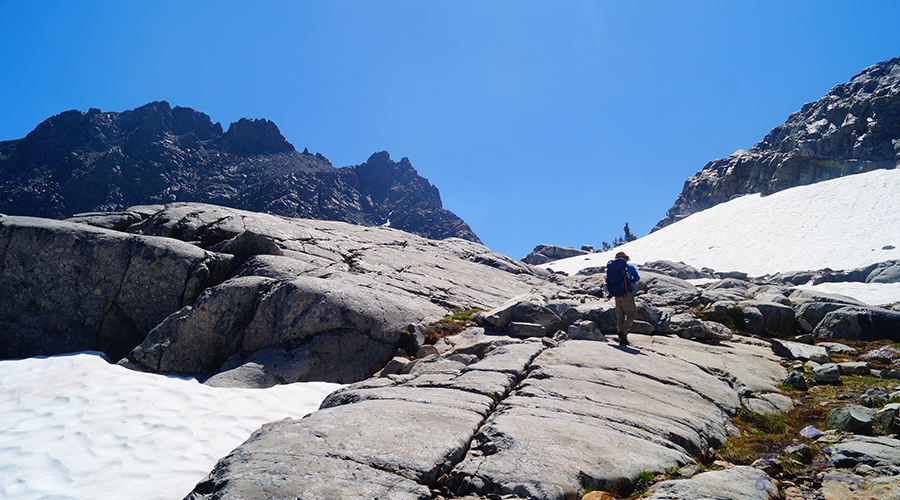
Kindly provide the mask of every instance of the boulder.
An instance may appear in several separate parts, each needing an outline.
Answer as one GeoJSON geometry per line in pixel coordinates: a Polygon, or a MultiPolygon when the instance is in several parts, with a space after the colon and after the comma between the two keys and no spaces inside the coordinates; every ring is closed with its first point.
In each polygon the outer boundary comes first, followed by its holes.
{"type": "Polygon", "coordinates": [[[762,324],[763,332],[750,330],[751,333],[765,333],[776,336],[787,336],[795,334],[794,310],[790,306],[775,302],[768,302],[757,300],[746,300],[737,303],[737,305],[744,310],[745,318],[749,329],[751,322],[747,319],[748,310],[754,309],[760,313],[762,317],[762,324]]]}
{"type": "Polygon", "coordinates": [[[729,469],[701,473],[689,479],[663,481],[653,485],[643,497],[647,500],[697,499],[714,498],[718,500],[774,500],[780,498],[777,482],[769,476],[762,470],[748,466],[736,466],[729,469]]]}
{"type": "Polygon", "coordinates": [[[205,288],[219,283],[229,276],[236,267],[232,257],[209,252],[180,241],[132,235],[82,224],[36,218],[7,216],[0,218],[0,358],[17,358],[98,349],[114,359],[124,356],[167,316],[193,303],[205,288]]]}
{"type": "Polygon", "coordinates": [[[844,462],[850,464],[862,463],[874,467],[886,466],[891,467],[900,467],[900,440],[883,436],[863,436],[855,435],[848,437],[842,442],[831,447],[831,454],[833,462],[844,462]]]}
{"type": "Polygon", "coordinates": [[[701,303],[705,305],[721,301],[729,301],[738,302],[746,299],[751,283],[744,280],[733,278],[727,278],[712,284],[702,291],[700,298],[701,303]]]}
{"type": "Polygon", "coordinates": [[[596,324],[599,330],[603,333],[615,333],[617,329],[615,311],[615,303],[611,300],[602,300],[579,305],[565,311],[563,318],[564,324],[573,324],[577,321],[582,320],[587,320],[596,324]]]}
{"type": "Polygon", "coordinates": [[[710,274],[704,272],[682,262],[677,262],[665,260],[654,261],[646,262],[640,266],[643,278],[643,271],[647,270],[662,274],[683,280],[696,279],[713,278],[710,274]]]}
{"type": "Polygon", "coordinates": [[[896,283],[900,282],[900,259],[879,264],[865,279],[865,283],[896,283]]]}
{"type": "MultiPolygon", "coordinates": [[[[770,342],[774,353],[788,359],[805,360],[809,360],[816,356],[824,356],[827,360],[828,352],[824,347],[820,346],[812,345],[784,340],[772,339],[770,342]]],[[[817,359],[815,362],[822,363],[822,360],[817,359]]]]}
{"type": "Polygon", "coordinates": [[[796,314],[798,318],[801,318],[812,328],[809,330],[810,334],[826,315],[831,312],[848,306],[849,304],[834,302],[829,302],[807,301],[799,304],[796,308],[796,314]]]}
{"type": "Polygon", "coordinates": [[[865,409],[860,407],[845,407],[831,410],[826,419],[827,428],[854,434],[872,434],[873,419],[865,409]]]}
{"type": "Polygon", "coordinates": [[[819,347],[823,347],[827,350],[829,354],[835,354],[849,356],[858,356],[858,350],[840,343],[830,342],[821,342],[817,344],[819,347]]]}
{"type": "Polygon", "coordinates": [[[605,338],[595,323],[588,320],[578,320],[568,328],[567,333],[570,339],[575,340],[586,340],[605,341],[605,338]]]}
{"type": "Polygon", "coordinates": [[[827,314],[816,327],[813,333],[816,338],[858,340],[869,341],[885,339],[895,341],[900,341],[900,312],[877,308],[867,307],[843,307],[827,314]]]}
{"type": "Polygon", "coordinates": [[[724,324],[699,319],[691,314],[679,314],[671,318],[669,331],[683,338],[691,339],[712,340],[728,340],[732,338],[733,333],[724,324]]]}
{"type": "Polygon", "coordinates": [[[813,377],[816,382],[820,384],[830,384],[839,382],[840,378],[840,368],[834,363],[828,363],[813,369],[813,377]]]}
{"type": "Polygon", "coordinates": [[[788,376],[783,382],[797,390],[805,391],[808,390],[808,385],[804,377],[801,373],[797,372],[791,372],[788,376]]]}
{"type": "Polygon", "coordinates": [[[562,319],[551,309],[547,307],[543,301],[536,298],[528,298],[517,303],[512,312],[512,322],[537,324],[543,326],[546,332],[554,333],[558,330],[563,329],[564,325],[562,319]]]}
{"type": "Polygon", "coordinates": [[[509,322],[507,330],[510,336],[519,338],[540,337],[545,337],[547,334],[547,329],[542,325],[536,323],[518,322],[509,322]]]}
{"type": "Polygon", "coordinates": [[[662,298],[666,302],[689,302],[699,294],[697,287],[683,279],[656,272],[645,272],[642,268],[641,273],[641,277],[648,294],[662,298]]]}

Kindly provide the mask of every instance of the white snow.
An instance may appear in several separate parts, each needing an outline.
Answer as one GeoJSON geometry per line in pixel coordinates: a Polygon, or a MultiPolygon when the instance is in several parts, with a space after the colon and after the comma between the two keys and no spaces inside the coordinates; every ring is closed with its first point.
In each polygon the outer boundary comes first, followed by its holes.
{"type": "MultiPolygon", "coordinates": [[[[777,192],[768,196],[747,195],[695,214],[653,233],[609,251],[550,262],[543,267],[573,275],[583,268],[604,266],[618,251],[625,251],[636,264],[658,260],[680,261],[698,268],[708,267],[718,271],[743,271],[754,277],[788,271],[831,269],[838,270],[851,269],[888,260],[900,259],[900,169],[867,172],[777,192]]],[[[854,284],[834,284],[828,286],[835,291],[843,285],[861,300],[872,303],[859,297],[871,289],[881,289],[869,299],[878,305],[900,301],[900,285],[874,286],[854,284]]]]}
{"type": "Polygon", "coordinates": [[[298,383],[263,389],[224,389],[205,386],[195,380],[135,372],[104,361],[98,353],[78,353],[69,355],[0,361],[0,499],[20,500],[117,499],[154,500],[182,499],[210,472],[217,461],[245,440],[264,423],[288,418],[300,418],[316,410],[323,399],[339,385],[326,383],[298,383]]]}

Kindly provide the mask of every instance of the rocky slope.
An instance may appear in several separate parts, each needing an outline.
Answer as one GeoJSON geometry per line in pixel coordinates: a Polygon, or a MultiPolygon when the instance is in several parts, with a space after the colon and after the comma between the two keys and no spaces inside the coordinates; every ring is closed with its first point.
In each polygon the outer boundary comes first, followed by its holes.
{"type": "Polygon", "coordinates": [[[119,211],[133,205],[178,202],[202,202],[285,216],[342,221],[371,226],[384,224],[434,239],[453,237],[479,241],[465,222],[442,206],[439,190],[418,174],[406,157],[395,163],[386,152],[376,153],[360,165],[335,169],[323,155],[297,152],[271,121],[241,119],[225,130],[203,113],[159,101],[120,114],[92,109],[87,112],[68,111],[45,120],[23,139],[0,142],[0,213],[63,219],[82,212],[119,211]]]}
{"type": "MultiPolygon", "coordinates": [[[[0,357],[14,357],[100,349],[130,369],[193,374],[212,387],[253,387],[312,380],[355,383],[328,397],[321,410],[306,418],[269,423],[222,460],[188,497],[194,499],[265,498],[473,498],[568,499],[592,489],[606,489],[627,497],[646,475],[712,461],[718,448],[741,434],[733,421],[739,412],[771,413],[790,410],[795,403],[777,387],[788,373],[779,356],[803,359],[807,354],[795,344],[750,338],[748,334],[788,336],[809,332],[817,339],[899,339],[900,312],[868,307],[852,299],[792,289],[794,275],[773,276],[763,283],[728,277],[700,288],[684,280],[700,272],[680,263],[660,262],[640,268],[644,284],[629,348],[607,343],[605,335],[616,331],[613,301],[598,296],[604,274],[553,275],[462,239],[432,240],[390,228],[287,218],[204,204],[135,206],[124,212],[89,215],[66,221],[16,216],[0,216],[0,357]]],[[[777,483],[760,468],[737,468],[664,487],[705,491],[730,485],[727,498],[777,498],[777,483]]],[[[822,365],[822,377],[838,368],[822,365]]]]}
{"type": "Polygon", "coordinates": [[[846,83],[836,86],[818,101],[808,103],[789,117],[786,123],[775,128],[762,140],[747,150],[741,150],[726,158],[712,161],[687,181],[673,206],[655,227],[654,231],[690,215],[744,194],[757,193],[767,194],[793,187],[877,169],[892,169],[900,165],[900,57],[869,67],[846,83]]]}

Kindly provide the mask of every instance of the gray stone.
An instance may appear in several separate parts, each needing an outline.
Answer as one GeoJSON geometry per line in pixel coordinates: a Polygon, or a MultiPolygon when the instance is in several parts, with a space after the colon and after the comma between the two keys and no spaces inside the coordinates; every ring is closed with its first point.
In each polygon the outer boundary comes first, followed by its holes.
{"type": "Polygon", "coordinates": [[[836,461],[847,459],[857,463],[863,463],[875,467],[900,467],[900,440],[882,436],[857,436],[848,436],[843,442],[832,446],[832,459],[836,461]]]}
{"type": "Polygon", "coordinates": [[[755,413],[762,414],[773,414],[787,412],[794,408],[794,402],[790,397],[779,393],[767,393],[763,394],[754,394],[748,397],[742,397],[742,402],[746,408],[755,413]]]}
{"type": "Polygon", "coordinates": [[[812,334],[818,338],[857,340],[869,341],[885,339],[895,341],[900,341],[900,312],[870,307],[845,307],[828,313],[816,327],[812,334]]]}
{"type": "Polygon", "coordinates": [[[801,373],[795,372],[791,372],[788,376],[784,381],[785,384],[789,385],[795,389],[799,390],[804,391],[808,390],[808,385],[804,377],[801,373]]]}
{"type": "Polygon", "coordinates": [[[381,377],[386,377],[390,375],[402,374],[405,370],[408,374],[409,369],[405,367],[411,363],[409,359],[401,357],[393,357],[378,374],[381,377]]]}
{"type": "MultiPolygon", "coordinates": [[[[529,298],[519,301],[513,310],[512,318],[512,322],[537,324],[543,326],[546,332],[554,333],[558,330],[562,329],[564,325],[560,317],[551,309],[545,306],[542,300],[535,298],[529,298]]],[[[538,335],[525,335],[528,336],[540,336],[538,335]]]]}
{"type": "Polygon", "coordinates": [[[662,298],[666,302],[689,302],[700,293],[696,286],[683,279],[655,272],[646,272],[642,269],[640,274],[648,294],[662,298]]]}
{"type": "MultiPolygon", "coordinates": [[[[823,355],[829,362],[827,350],[824,347],[789,341],[776,339],[770,339],[772,350],[778,355],[789,359],[806,360],[810,360],[815,356],[818,358],[823,355]]],[[[822,364],[817,358],[816,362],[822,364]]]]}
{"type": "Polygon", "coordinates": [[[587,320],[578,320],[573,325],[568,328],[567,333],[569,338],[575,340],[586,340],[605,341],[605,338],[594,322],[587,320]]]}
{"type": "Polygon", "coordinates": [[[712,278],[710,274],[700,271],[693,267],[682,262],[677,262],[665,260],[654,261],[646,262],[640,266],[640,271],[649,270],[683,280],[695,279],[712,278]]]}
{"type": "Polygon", "coordinates": [[[712,340],[727,340],[732,338],[732,332],[726,326],[716,322],[701,320],[690,314],[680,314],[672,317],[669,331],[683,338],[691,339],[712,340]]]}
{"type": "Polygon", "coordinates": [[[884,263],[875,269],[866,277],[865,282],[868,283],[896,283],[900,282],[900,261],[893,261],[884,263]]]}
{"type": "MultiPolygon", "coordinates": [[[[740,307],[744,310],[746,315],[748,309],[753,308],[760,312],[763,318],[763,331],[775,336],[786,336],[795,334],[795,328],[794,311],[790,306],[774,302],[766,302],[759,300],[746,300],[738,303],[738,307],[740,307]]],[[[761,332],[751,332],[752,333],[763,333],[761,332]]]]}
{"type": "Polygon", "coordinates": [[[639,320],[635,320],[632,325],[629,331],[631,333],[644,334],[648,335],[654,333],[656,329],[652,324],[639,320]]]}
{"type": "Polygon", "coordinates": [[[833,363],[827,363],[813,370],[813,377],[816,382],[822,384],[837,383],[840,379],[840,371],[838,366],[833,363]]]}
{"type": "Polygon", "coordinates": [[[689,478],[698,474],[702,472],[702,468],[695,464],[690,464],[683,467],[677,471],[677,475],[683,478],[689,478]]]}
{"type": "Polygon", "coordinates": [[[762,470],[748,466],[736,466],[730,469],[700,473],[690,479],[663,481],[653,485],[642,498],[649,500],[700,499],[737,500],[774,500],[780,497],[776,481],[770,477],[762,470]]]}
{"type": "Polygon", "coordinates": [[[860,403],[867,407],[872,407],[881,406],[889,400],[889,394],[878,388],[869,388],[860,398],[860,403]]]}
{"type": "Polygon", "coordinates": [[[872,434],[873,419],[863,408],[853,407],[845,407],[831,410],[826,419],[826,424],[827,428],[854,434],[872,434]]]}
{"type": "Polygon", "coordinates": [[[425,325],[418,323],[408,325],[403,331],[402,329],[398,346],[409,353],[417,353],[420,347],[426,344],[426,334],[427,328],[425,325]]]}
{"type": "Polygon", "coordinates": [[[823,347],[827,350],[829,354],[836,354],[848,356],[858,356],[858,351],[854,348],[850,347],[840,343],[830,342],[821,342],[816,345],[823,347]]]}
{"type": "Polygon", "coordinates": [[[810,301],[800,303],[796,309],[797,318],[801,318],[805,321],[812,327],[809,331],[811,333],[827,314],[833,311],[846,307],[851,304],[835,302],[823,302],[810,301]]]}
{"type": "Polygon", "coordinates": [[[507,331],[511,336],[519,338],[538,337],[543,337],[547,335],[547,329],[542,325],[534,323],[516,322],[510,322],[507,328],[507,331]]]}
{"type": "Polygon", "coordinates": [[[426,344],[419,347],[419,348],[416,352],[416,358],[424,358],[433,355],[439,355],[438,349],[434,345],[430,345],[426,344]]]}

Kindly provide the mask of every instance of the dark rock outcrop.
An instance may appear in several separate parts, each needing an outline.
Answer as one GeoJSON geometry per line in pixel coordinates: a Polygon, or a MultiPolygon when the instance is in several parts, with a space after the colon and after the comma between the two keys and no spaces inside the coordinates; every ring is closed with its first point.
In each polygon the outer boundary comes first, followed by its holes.
{"type": "Polygon", "coordinates": [[[686,182],[674,205],[653,230],[659,229],[685,217],[741,195],[756,193],[768,194],[793,187],[877,169],[894,169],[900,162],[900,57],[869,67],[846,83],[836,86],[818,101],[806,104],[788,118],[786,123],[775,128],[761,141],[749,149],[739,151],[726,158],[712,161],[686,182]]]}
{"type": "Polygon", "coordinates": [[[10,358],[98,349],[125,365],[140,370],[216,375],[215,385],[261,386],[310,380],[349,382],[364,379],[382,367],[400,343],[402,329],[411,324],[435,322],[455,309],[491,308],[510,298],[544,286],[547,272],[495,253],[477,243],[452,237],[439,242],[387,227],[366,227],[339,222],[292,219],[203,204],[177,203],[168,205],[131,207],[127,212],[81,215],[76,222],[16,216],[0,216],[0,357],[10,358]]]}
{"type": "Polygon", "coordinates": [[[394,163],[386,152],[376,153],[361,165],[335,169],[323,155],[297,152],[272,121],[241,119],[225,130],[206,115],[189,108],[172,107],[164,100],[119,113],[92,109],[87,112],[68,111],[45,120],[23,139],[0,142],[0,213],[60,219],[86,212],[119,212],[130,206],[179,202],[201,202],[290,217],[344,221],[365,226],[386,225],[434,239],[457,237],[478,242],[478,238],[461,218],[443,208],[439,191],[416,172],[406,157],[394,163]]]}

